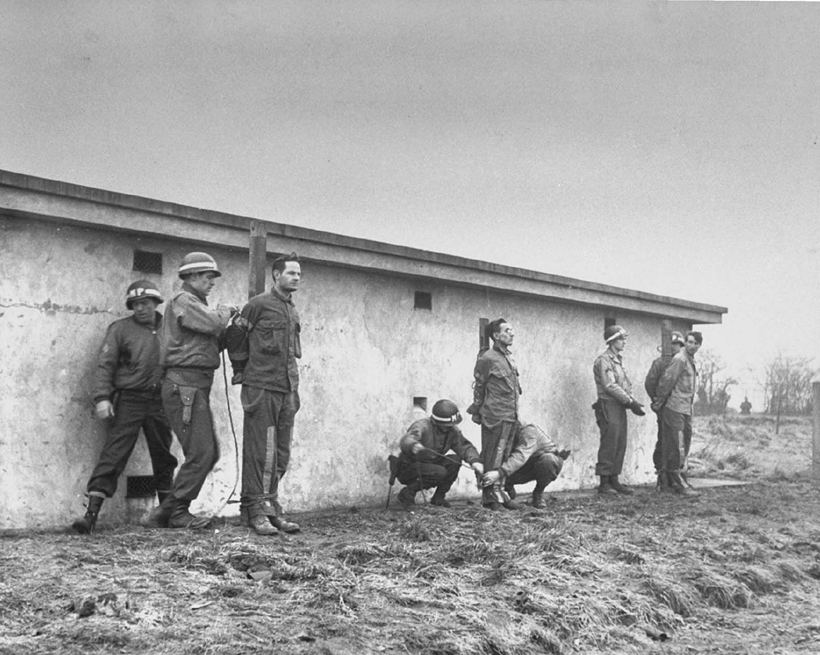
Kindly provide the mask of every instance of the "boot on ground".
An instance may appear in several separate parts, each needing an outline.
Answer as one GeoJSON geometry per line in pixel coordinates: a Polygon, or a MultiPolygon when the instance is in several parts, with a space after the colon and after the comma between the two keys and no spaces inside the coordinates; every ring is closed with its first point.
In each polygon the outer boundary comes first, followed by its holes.
{"type": "Polygon", "coordinates": [[[79,534],[89,534],[93,532],[95,528],[99,512],[105,498],[98,495],[88,495],[88,501],[87,510],[84,516],[76,520],[72,524],[73,530],[79,534]]]}
{"type": "Polygon", "coordinates": [[[610,485],[617,493],[625,495],[633,495],[634,491],[630,488],[622,484],[619,480],[617,474],[609,477],[610,485]]]}
{"type": "Polygon", "coordinates": [[[538,509],[543,509],[547,507],[544,497],[544,491],[536,491],[534,490],[532,494],[532,507],[538,509]]]}
{"type": "Polygon", "coordinates": [[[158,506],[152,509],[147,518],[145,523],[145,527],[152,528],[167,528],[175,505],[173,493],[157,492],[158,498],[160,502],[158,506]]]}
{"type": "Polygon", "coordinates": [[[445,508],[450,508],[451,506],[450,502],[446,500],[445,495],[446,492],[441,492],[437,489],[430,501],[431,505],[437,506],[445,508]]]}
{"type": "Polygon", "coordinates": [[[504,490],[511,500],[515,500],[517,496],[517,493],[515,489],[515,485],[509,481],[505,481],[504,490]]]}
{"type": "Polygon", "coordinates": [[[415,497],[419,486],[412,484],[406,486],[401,489],[398,495],[398,498],[402,506],[406,509],[414,507],[415,503],[415,497]]]}
{"type": "Polygon", "coordinates": [[[178,499],[175,502],[173,511],[168,522],[168,527],[176,529],[184,529],[197,530],[207,528],[211,522],[211,518],[207,517],[199,517],[190,513],[189,508],[191,501],[178,499]]]}
{"type": "Polygon", "coordinates": [[[269,521],[274,527],[283,532],[290,534],[300,532],[301,528],[297,523],[285,520],[282,516],[268,516],[269,521]]]}
{"type": "Polygon", "coordinates": [[[611,476],[603,476],[603,474],[600,478],[600,484],[598,488],[598,493],[602,495],[618,495],[618,492],[611,486],[610,479],[611,476]]]}
{"type": "Polygon", "coordinates": [[[270,522],[270,517],[262,513],[256,513],[249,517],[249,526],[257,535],[264,536],[274,536],[279,534],[279,530],[270,522]]]}

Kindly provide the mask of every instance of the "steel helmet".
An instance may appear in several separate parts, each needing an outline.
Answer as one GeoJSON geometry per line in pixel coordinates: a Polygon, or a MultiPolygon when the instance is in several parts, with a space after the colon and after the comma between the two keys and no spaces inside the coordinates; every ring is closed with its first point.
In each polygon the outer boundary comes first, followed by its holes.
{"type": "Polygon", "coordinates": [[[458,425],[462,420],[458,407],[453,401],[446,399],[440,399],[433,405],[431,417],[436,424],[443,425],[458,425]]]}
{"type": "Polygon", "coordinates": [[[158,303],[162,303],[163,299],[155,284],[147,280],[139,280],[132,283],[128,288],[126,294],[126,307],[130,310],[135,301],[149,298],[153,299],[158,303]]]}
{"type": "Polygon", "coordinates": [[[623,327],[617,325],[613,325],[606,328],[604,334],[605,343],[609,343],[614,340],[621,338],[627,337],[628,334],[623,327]]]}
{"type": "Polygon", "coordinates": [[[180,278],[184,278],[187,275],[209,271],[214,273],[218,278],[221,274],[213,257],[203,252],[192,252],[184,256],[180,265],[178,272],[180,278]]]}

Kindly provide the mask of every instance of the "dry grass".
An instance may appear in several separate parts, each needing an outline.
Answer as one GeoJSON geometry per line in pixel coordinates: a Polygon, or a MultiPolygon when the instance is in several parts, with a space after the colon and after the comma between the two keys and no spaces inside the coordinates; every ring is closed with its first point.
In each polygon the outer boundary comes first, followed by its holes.
{"type": "MultiPolygon", "coordinates": [[[[207,532],[107,528],[88,538],[67,534],[33,533],[2,538],[0,553],[0,653],[189,653],[237,655],[247,653],[329,654],[416,653],[423,655],[510,655],[588,653],[660,654],[719,653],[812,653],[820,651],[820,497],[805,479],[772,479],[750,486],[709,490],[693,502],[644,490],[629,498],[600,498],[593,494],[564,494],[545,511],[490,513],[465,503],[448,510],[423,505],[414,512],[372,510],[300,517],[304,533],[286,538],[260,538],[231,522],[207,532]]],[[[714,438],[723,440],[731,426],[714,438]]]]}

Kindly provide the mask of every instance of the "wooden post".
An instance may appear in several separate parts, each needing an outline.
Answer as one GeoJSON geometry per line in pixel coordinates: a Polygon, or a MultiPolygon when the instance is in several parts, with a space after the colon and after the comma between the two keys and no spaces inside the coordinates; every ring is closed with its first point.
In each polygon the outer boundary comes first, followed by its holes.
{"type": "Polygon", "coordinates": [[[261,221],[252,220],[250,226],[249,249],[249,285],[248,290],[249,298],[264,292],[266,287],[267,263],[267,224],[261,221]]]}
{"type": "Polygon", "coordinates": [[[812,477],[814,485],[820,483],[820,382],[812,382],[813,399],[812,403],[813,425],[812,471],[812,477]]]}

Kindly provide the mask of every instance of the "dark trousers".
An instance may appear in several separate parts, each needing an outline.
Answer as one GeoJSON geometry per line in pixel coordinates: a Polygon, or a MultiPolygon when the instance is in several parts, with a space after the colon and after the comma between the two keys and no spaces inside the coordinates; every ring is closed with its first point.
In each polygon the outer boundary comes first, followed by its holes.
{"type": "Polygon", "coordinates": [[[159,396],[137,392],[121,391],[114,403],[115,416],[111,419],[105,442],[95,467],[88,482],[87,491],[101,493],[110,499],[117,490],[118,479],[124,470],[136,443],[141,428],[145,436],[153,468],[155,488],[160,491],[170,491],[177,460],[171,453],[172,433],[159,396]]]}
{"type": "Polygon", "coordinates": [[[435,462],[400,460],[397,475],[397,479],[403,484],[408,486],[415,485],[420,489],[437,488],[436,493],[444,495],[451,487],[457,478],[462,459],[457,455],[452,453],[445,458],[436,458],[435,462]]]}
{"type": "Polygon", "coordinates": [[[618,402],[614,400],[599,399],[599,407],[596,411],[596,418],[600,431],[600,442],[596,467],[596,475],[602,476],[621,475],[627,444],[627,425],[626,408],[618,402]]]}
{"type": "Polygon", "coordinates": [[[276,392],[243,385],[241,395],[244,414],[243,437],[243,461],[241,503],[246,507],[262,504],[267,500],[280,512],[278,497],[279,483],[287,470],[289,464],[295,416],[301,406],[298,392],[276,392]]]}
{"type": "Polygon", "coordinates": [[[542,452],[535,454],[519,469],[507,477],[507,484],[515,485],[527,483],[534,480],[536,484],[534,488],[534,492],[538,493],[543,491],[546,486],[557,478],[562,469],[563,461],[557,454],[542,452]]]}
{"type": "MultiPolygon", "coordinates": [[[[485,471],[497,470],[510,455],[516,431],[519,426],[518,421],[502,421],[491,427],[482,422],[481,427],[482,449],[481,453],[482,463],[485,471]]],[[[482,491],[482,501],[485,505],[498,499],[504,480],[500,480],[491,487],[484,487],[482,491]]]]}
{"type": "Polygon", "coordinates": [[[662,424],[662,411],[656,415],[657,419],[657,437],[655,447],[653,451],[653,463],[657,474],[661,469],[661,462],[662,424]]]}
{"type": "Polygon", "coordinates": [[[219,447],[216,437],[209,403],[210,387],[198,387],[179,384],[167,378],[162,382],[162,400],[169,422],[181,445],[185,459],[177,473],[173,488],[174,498],[181,500],[194,500],[198,495],[208,475],[219,459],[219,447]]]}
{"type": "Polygon", "coordinates": [[[692,434],[691,416],[664,408],[662,412],[662,427],[660,471],[665,472],[679,473],[683,471],[690,450],[692,434]]]}

